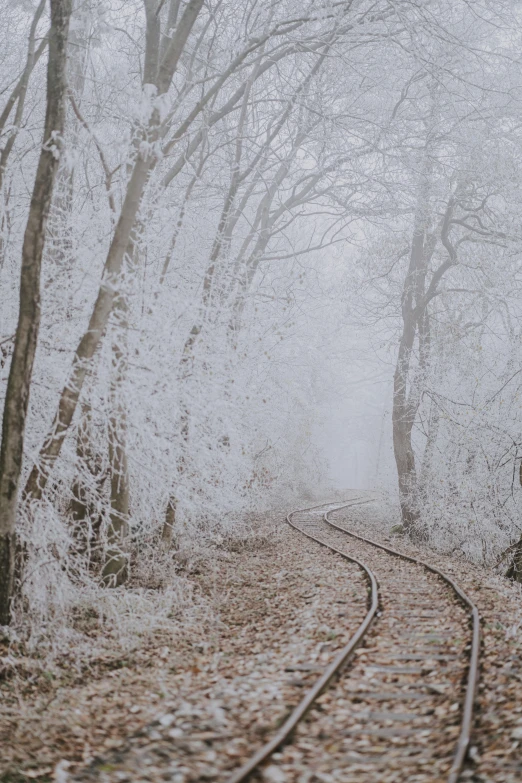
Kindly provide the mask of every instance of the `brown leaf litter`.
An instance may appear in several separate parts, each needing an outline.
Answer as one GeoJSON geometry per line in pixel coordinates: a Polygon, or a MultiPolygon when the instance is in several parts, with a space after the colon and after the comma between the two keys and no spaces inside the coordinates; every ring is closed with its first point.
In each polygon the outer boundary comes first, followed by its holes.
{"type": "MultiPolygon", "coordinates": [[[[7,677],[1,681],[0,741],[2,783],[75,779],[100,781],[159,780],[188,783],[198,780],[222,781],[269,737],[362,619],[366,604],[366,584],[357,568],[286,528],[282,521],[277,531],[261,539],[256,548],[217,552],[213,563],[189,577],[197,584],[197,593],[214,607],[215,621],[183,638],[163,632],[124,656],[105,656],[83,668],[71,657],[45,673],[36,659],[4,650],[7,677]]],[[[394,713],[417,714],[413,743],[408,722],[386,722],[390,706],[384,702],[377,735],[359,735],[368,710],[359,694],[375,680],[384,692],[412,673],[387,670],[391,663],[368,643],[335,687],[325,694],[291,743],[271,760],[262,773],[267,783],[330,783],[370,779],[363,757],[370,745],[375,754],[395,746],[396,770],[390,765],[390,780],[398,780],[407,748],[429,748],[432,738],[421,714],[404,705],[394,713]]],[[[522,616],[519,587],[463,560],[439,556],[396,538],[393,546],[429,560],[454,577],[478,604],[483,620],[483,658],[472,759],[462,778],[482,783],[513,783],[522,776],[522,616]]],[[[390,521],[370,505],[335,515],[351,530],[387,541],[390,521]]],[[[436,670],[437,659],[392,662],[394,668],[436,670]]],[[[447,748],[455,736],[457,709],[439,714],[447,729],[447,748]]],[[[273,521],[260,519],[258,527],[273,530],[273,521]]],[[[446,710],[445,694],[441,693],[441,709],[446,710]]],[[[433,677],[435,692],[442,679],[433,677]]],[[[441,625],[433,630],[440,635],[445,632],[441,625]]],[[[455,644],[455,656],[463,650],[455,644]]]]}

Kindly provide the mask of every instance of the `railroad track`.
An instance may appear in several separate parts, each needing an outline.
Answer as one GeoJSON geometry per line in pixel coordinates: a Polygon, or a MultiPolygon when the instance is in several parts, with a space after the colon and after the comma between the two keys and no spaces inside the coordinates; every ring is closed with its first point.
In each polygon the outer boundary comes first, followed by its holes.
{"type": "Polygon", "coordinates": [[[312,732],[313,716],[304,724],[303,719],[331,684],[334,691],[328,709],[321,705],[322,734],[337,740],[335,752],[323,754],[330,772],[343,768],[343,782],[398,780],[457,783],[470,745],[480,646],[479,615],[474,603],[451,578],[435,567],[345,529],[333,514],[374,501],[360,496],[340,505],[326,504],[292,512],[287,517],[288,524],[297,531],[359,566],[367,577],[369,593],[367,613],[353,636],[309,690],[275,735],[228,779],[228,783],[243,783],[294,736],[303,739],[312,732]],[[349,705],[348,715],[341,728],[336,720],[336,704],[349,705]]]}

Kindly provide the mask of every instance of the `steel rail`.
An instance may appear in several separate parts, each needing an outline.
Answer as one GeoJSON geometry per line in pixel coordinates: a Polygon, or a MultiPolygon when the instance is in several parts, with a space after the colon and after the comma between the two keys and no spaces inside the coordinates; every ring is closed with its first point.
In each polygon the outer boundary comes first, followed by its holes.
{"type": "MultiPolygon", "coordinates": [[[[308,512],[332,504],[328,503],[291,512],[287,515],[286,520],[290,526],[325,547],[339,554],[344,558],[358,565],[366,575],[371,587],[371,604],[362,623],[354,634],[292,712],[272,739],[258,750],[251,758],[228,779],[227,783],[242,783],[264,761],[268,758],[282,745],[287,741],[297,725],[303,718],[317,699],[338,673],[364,637],[370,626],[378,610],[379,600],[377,580],[371,570],[364,563],[329,544],[302,530],[292,519],[295,514],[308,512]]],[[[331,510],[342,510],[360,504],[360,498],[356,498],[353,502],[348,502],[331,510]]]]}
{"type": "Polygon", "coordinates": [[[441,570],[417,558],[410,556],[347,530],[329,519],[329,514],[347,507],[326,511],[322,519],[329,525],[356,539],[372,545],[388,553],[421,566],[442,578],[454,591],[463,604],[471,610],[472,626],[472,640],[464,706],[458,743],[455,752],[452,766],[446,783],[457,783],[470,744],[473,721],[473,715],[479,676],[480,628],[480,617],[477,607],[469,596],[456,584],[454,580],[441,570]]]}
{"type": "MultiPolygon", "coordinates": [[[[261,748],[239,769],[228,779],[227,783],[243,783],[256,768],[288,740],[295,728],[346,662],[366,634],[376,615],[379,601],[377,581],[370,568],[361,561],[305,531],[291,520],[295,514],[308,512],[334,504],[326,503],[319,505],[297,510],[288,514],[286,520],[291,527],[323,546],[356,564],[364,571],[371,585],[371,605],[363,621],[356,632],[293,711],[273,738],[261,748]]],[[[465,592],[449,576],[439,569],[421,560],[349,531],[329,519],[329,514],[359,505],[374,502],[375,499],[363,499],[359,497],[331,509],[323,514],[323,521],[345,534],[400,558],[425,568],[438,576],[451,587],[462,603],[471,610],[472,626],[472,640],[465,698],[460,731],[451,769],[448,774],[447,783],[457,783],[470,744],[474,706],[479,674],[480,632],[480,618],[477,607],[465,592]]]]}

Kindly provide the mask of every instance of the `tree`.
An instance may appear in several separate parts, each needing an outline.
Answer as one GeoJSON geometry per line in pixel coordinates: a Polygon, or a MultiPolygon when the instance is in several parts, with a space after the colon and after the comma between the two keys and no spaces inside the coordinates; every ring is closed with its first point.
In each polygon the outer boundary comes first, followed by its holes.
{"type": "Polygon", "coordinates": [[[71,12],[71,0],[51,0],[51,28],[49,34],[49,54],[47,74],[47,104],[43,138],[22,250],[19,315],[4,408],[0,457],[0,625],[10,623],[16,541],[16,521],[18,505],[18,491],[22,468],[25,428],[32,374],[40,321],[40,276],[46,228],[55,180],[59,165],[65,116],[67,39],[71,12]]]}

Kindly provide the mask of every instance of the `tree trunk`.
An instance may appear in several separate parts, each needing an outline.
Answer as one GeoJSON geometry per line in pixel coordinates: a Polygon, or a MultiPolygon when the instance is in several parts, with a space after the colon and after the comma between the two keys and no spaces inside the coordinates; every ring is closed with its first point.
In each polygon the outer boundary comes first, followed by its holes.
{"type": "Polygon", "coordinates": [[[126,424],[125,411],[121,406],[111,416],[109,447],[109,458],[111,466],[111,511],[107,536],[108,545],[101,577],[108,587],[115,587],[125,582],[128,576],[128,555],[127,551],[129,498],[128,465],[126,447],[126,424]]]}
{"type": "MultiPolygon", "coordinates": [[[[69,309],[69,303],[63,294],[67,289],[74,252],[73,239],[74,235],[71,224],[74,190],[74,169],[66,159],[60,164],[55,185],[52,207],[47,231],[52,240],[50,256],[51,270],[45,287],[59,293],[59,304],[69,309]]],[[[71,22],[68,41],[67,72],[67,82],[68,92],[73,96],[76,104],[80,104],[85,84],[88,46],[88,23],[85,10],[80,7],[86,4],[81,0],[72,0],[71,22]]],[[[65,135],[72,150],[78,143],[78,135],[81,125],[77,117],[66,112],[65,121],[65,135]]],[[[65,317],[70,318],[71,314],[67,312],[65,317]]]]}
{"type": "Polygon", "coordinates": [[[0,624],[8,624],[10,620],[10,608],[13,586],[16,517],[18,504],[18,490],[22,465],[25,430],[31,380],[40,322],[40,277],[46,227],[59,160],[65,113],[67,42],[72,0],[51,0],[51,28],[49,36],[49,55],[47,75],[47,97],[43,144],[41,149],[22,250],[19,317],[5,400],[0,457],[0,624]]]}
{"type": "Polygon", "coordinates": [[[430,406],[430,410],[427,433],[427,437],[422,460],[419,479],[419,492],[425,500],[427,493],[427,489],[429,485],[433,470],[433,465],[439,431],[440,421],[440,412],[436,403],[432,400],[430,406]]]}
{"type": "Polygon", "coordinates": [[[176,514],[176,510],[177,502],[175,496],[170,496],[167,505],[162,533],[162,546],[167,550],[171,548],[173,539],[176,514]]]}
{"type": "Polygon", "coordinates": [[[450,196],[440,231],[440,239],[449,256],[432,273],[427,286],[426,279],[438,236],[435,231],[428,232],[427,224],[428,194],[427,181],[420,191],[408,272],[403,286],[402,305],[403,331],[400,340],[398,356],[394,377],[393,420],[393,443],[398,475],[399,493],[403,526],[408,535],[420,536],[420,488],[416,473],[415,456],[412,443],[412,430],[425,386],[430,350],[430,334],[429,303],[438,291],[438,285],[444,274],[457,263],[456,249],[451,243],[449,234],[456,201],[454,194],[450,196]],[[411,362],[415,340],[418,344],[418,359],[416,369],[412,373],[411,362]]]}
{"type": "Polygon", "coordinates": [[[127,548],[129,505],[129,485],[127,452],[126,448],[127,434],[127,419],[125,403],[123,396],[123,385],[127,372],[127,355],[128,305],[124,294],[119,295],[116,306],[117,323],[112,348],[112,376],[110,393],[111,413],[109,424],[109,457],[111,480],[111,493],[110,498],[111,510],[107,534],[107,549],[101,577],[107,586],[114,587],[124,583],[128,576],[128,559],[127,548]]]}
{"type": "Polygon", "coordinates": [[[511,563],[506,573],[506,577],[512,579],[517,582],[522,583],[522,536],[516,545],[512,558],[511,563]]]}
{"type": "Polygon", "coordinates": [[[409,358],[413,342],[411,323],[406,325],[399,350],[399,356],[394,375],[394,387],[392,417],[393,445],[397,470],[402,523],[406,532],[412,535],[420,520],[420,514],[417,502],[417,482],[415,458],[412,442],[412,430],[415,413],[408,404],[407,393],[407,382],[409,367],[409,358]]]}
{"type": "Polygon", "coordinates": [[[427,185],[425,181],[420,188],[408,270],[404,283],[402,297],[402,311],[403,327],[394,376],[392,418],[393,444],[398,477],[399,499],[404,530],[411,536],[418,531],[420,516],[415,458],[412,441],[412,430],[418,406],[418,390],[413,388],[414,380],[410,380],[410,390],[408,386],[411,369],[412,352],[419,329],[419,308],[424,295],[427,264],[426,210],[428,205],[427,192],[427,185]]]}
{"type": "Polygon", "coordinates": [[[90,405],[82,403],[81,419],[78,429],[76,451],[77,461],[84,471],[88,471],[89,479],[87,483],[83,482],[81,471],[77,476],[72,487],[72,497],[69,508],[74,525],[74,535],[80,553],[89,550],[89,561],[93,561],[93,556],[96,551],[100,536],[101,516],[93,497],[99,496],[106,474],[103,470],[101,454],[94,448],[92,413],[90,405]]]}

